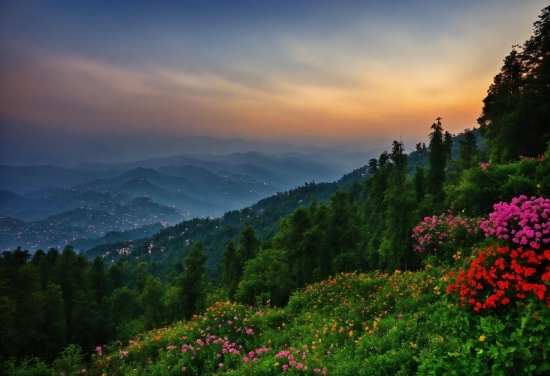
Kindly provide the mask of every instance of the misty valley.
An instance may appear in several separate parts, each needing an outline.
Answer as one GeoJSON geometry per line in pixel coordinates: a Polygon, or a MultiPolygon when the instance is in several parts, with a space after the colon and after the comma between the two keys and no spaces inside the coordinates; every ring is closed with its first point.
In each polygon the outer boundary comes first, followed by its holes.
{"type": "Polygon", "coordinates": [[[58,248],[70,244],[80,251],[97,245],[119,240],[130,240],[151,236],[162,228],[193,218],[219,217],[228,211],[247,207],[263,198],[310,181],[334,181],[342,175],[342,166],[317,163],[306,156],[298,157],[275,157],[256,152],[230,154],[226,156],[178,156],[118,165],[90,165],[72,169],[50,166],[32,166],[26,167],[0,166],[0,246],[2,250],[14,249],[20,246],[31,251],[41,249],[58,248]]]}

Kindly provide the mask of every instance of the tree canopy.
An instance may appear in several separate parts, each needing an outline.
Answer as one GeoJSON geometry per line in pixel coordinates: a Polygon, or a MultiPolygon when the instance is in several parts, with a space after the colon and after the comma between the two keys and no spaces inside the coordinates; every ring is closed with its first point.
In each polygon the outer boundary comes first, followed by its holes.
{"type": "Polygon", "coordinates": [[[533,157],[541,155],[545,149],[550,139],[550,6],[543,9],[538,21],[534,22],[534,35],[521,46],[515,45],[510,53],[504,60],[504,64],[491,85],[485,98],[482,113],[478,120],[480,131],[487,140],[493,161],[500,162],[516,160],[522,156],[533,157]]]}

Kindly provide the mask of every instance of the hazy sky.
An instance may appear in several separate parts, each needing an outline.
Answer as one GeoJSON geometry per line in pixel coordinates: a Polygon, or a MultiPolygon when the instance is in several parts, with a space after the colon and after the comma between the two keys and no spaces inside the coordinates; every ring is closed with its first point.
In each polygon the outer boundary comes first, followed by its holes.
{"type": "Polygon", "coordinates": [[[16,132],[14,124],[25,124],[45,131],[64,132],[82,137],[155,131],[188,135],[201,135],[324,145],[348,143],[371,145],[375,141],[403,138],[407,142],[426,141],[430,126],[437,117],[443,117],[443,127],[453,133],[475,126],[487,89],[513,44],[521,44],[532,35],[532,25],[548,2],[535,0],[386,1],[282,1],[93,1],[0,1],[0,118],[5,138],[16,132]]]}

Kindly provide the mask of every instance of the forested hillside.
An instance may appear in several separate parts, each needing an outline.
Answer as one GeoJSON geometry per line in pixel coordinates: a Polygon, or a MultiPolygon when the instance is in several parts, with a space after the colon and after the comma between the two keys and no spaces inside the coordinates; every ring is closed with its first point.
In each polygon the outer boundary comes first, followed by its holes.
{"type": "Polygon", "coordinates": [[[546,7],[534,27],[534,36],[509,54],[488,92],[479,122],[487,150],[480,150],[474,130],[466,130],[455,143],[439,117],[429,128],[429,144],[407,155],[402,142],[398,141],[363,168],[333,184],[311,183],[261,201],[248,209],[226,213],[222,218],[191,220],[163,230],[140,244],[117,244],[115,250],[105,248],[93,250],[103,256],[90,261],[70,247],[31,254],[23,250],[5,252],[0,260],[0,322],[2,373],[18,375],[70,374],[141,375],[274,375],[279,374],[364,375],[461,374],[487,375],[546,374],[550,372],[550,120],[550,7],[546,7]]]}

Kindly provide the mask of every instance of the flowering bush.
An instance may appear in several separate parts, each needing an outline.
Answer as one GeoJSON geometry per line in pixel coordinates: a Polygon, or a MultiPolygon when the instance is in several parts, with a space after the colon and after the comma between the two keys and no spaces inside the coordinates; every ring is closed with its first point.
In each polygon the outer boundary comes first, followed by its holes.
{"type": "Polygon", "coordinates": [[[423,254],[435,254],[440,255],[440,258],[448,258],[456,253],[458,247],[464,248],[471,247],[478,240],[480,232],[478,219],[465,217],[458,215],[455,216],[449,212],[437,216],[425,217],[423,221],[414,228],[412,236],[416,243],[414,247],[415,252],[423,254]]]}
{"type": "Polygon", "coordinates": [[[494,211],[489,215],[489,219],[482,221],[480,225],[486,236],[495,236],[499,239],[505,240],[508,244],[528,245],[533,248],[539,244],[545,244],[550,242],[550,199],[540,198],[542,197],[528,199],[526,196],[522,195],[512,199],[510,203],[501,202],[494,205],[494,211]]]}
{"type": "MultiPolygon", "coordinates": [[[[534,250],[524,250],[520,247],[510,251],[508,247],[502,247],[494,251],[492,247],[488,247],[486,252],[480,251],[478,256],[472,263],[468,271],[461,270],[454,282],[448,286],[447,292],[458,292],[460,296],[460,303],[463,307],[467,303],[473,306],[474,311],[508,305],[511,301],[525,298],[527,293],[531,293],[550,307],[550,299],[545,282],[550,281],[550,249],[538,253],[534,250]]],[[[537,243],[535,249],[540,248],[537,243]]]]}

